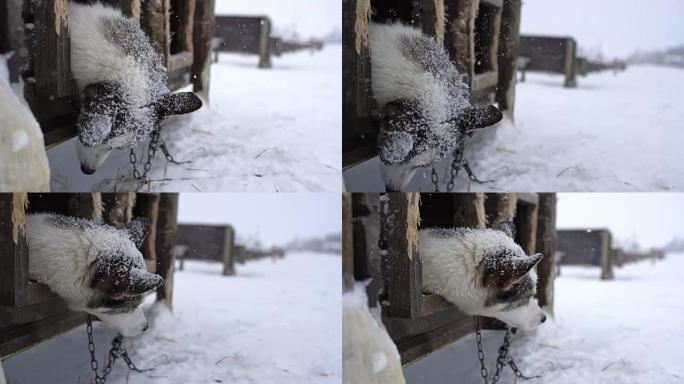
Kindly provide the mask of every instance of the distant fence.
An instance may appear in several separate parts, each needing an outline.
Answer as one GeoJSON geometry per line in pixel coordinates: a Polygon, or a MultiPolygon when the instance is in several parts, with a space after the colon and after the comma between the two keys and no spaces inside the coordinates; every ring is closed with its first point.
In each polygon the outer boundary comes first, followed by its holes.
{"type": "Polygon", "coordinates": [[[525,71],[537,71],[564,74],[565,78],[564,87],[576,87],[576,43],[574,39],[570,37],[530,36],[521,36],[520,43],[520,53],[519,68],[522,72],[522,81],[525,81],[525,71]]]}
{"type": "Polygon", "coordinates": [[[576,230],[557,230],[558,237],[557,250],[563,255],[560,261],[560,265],[591,265],[601,267],[601,279],[613,279],[612,263],[612,237],[610,231],[606,229],[580,229],[576,230]]]}
{"type": "Polygon", "coordinates": [[[235,263],[241,263],[268,257],[276,257],[281,258],[285,256],[285,251],[279,248],[264,250],[251,249],[235,244],[235,231],[231,225],[214,225],[178,224],[176,247],[176,256],[181,262],[181,271],[185,259],[214,261],[223,263],[223,275],[233,275],[235,263]]]}

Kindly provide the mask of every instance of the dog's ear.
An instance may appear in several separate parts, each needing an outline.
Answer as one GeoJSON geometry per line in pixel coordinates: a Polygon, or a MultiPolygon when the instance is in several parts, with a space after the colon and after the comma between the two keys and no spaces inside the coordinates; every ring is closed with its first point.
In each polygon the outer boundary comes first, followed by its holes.
{"type": "Polygon", "coordinates": [[[190,113],[202,108],[202,100],[192,92],[183,92],[178,93],[168,94],[162,97],[157,103],[156,107],[158,115],[162,118],[172,115],[177,115],[190,113]]]}
{"type": "Polygon", "coordinates": [[[516,233],[516,229],[515,224],[511,221],[505,221],[497,224],[493,226],[493,229],[496,230],[503,232],[508,236],[513,239],[515,238],[516,233]]]}
{"type": "Polygon", "coordinates": [[[512,257],[506,253],[499,255],[491,255],[486,257],[483,261],[484,265],[483,280],[483,285],[486,287],[501,290],[506,290],[526,276],[533,267],[543,259],[543,254],[539,253],[535,255],[526,257],[512,257]]]}
{"type": "Polygon", "coordinates": [[[131,240],[135,244],[137,248],[140,248],[148,234],[150,223],[148,219],[143,217],[138,217],[140,218],[135,218],[127,225],[125,229],[128,235],[131,240]]]}
{"type": "Polygon", "coordinates": [[[159,275],[151,273],[142,269],[133,268],[130,272],[130,283],[128,288],[127,293],[134,295],[140,295],[148,292],[157,288],[163,284],[163,279],[159,275]]]}
{"type": "Polygon", "coordinates": [[[456,120],[458,129],[462,132],[466,132],[487,127],[497,123],[503,119],[503,115],[499,109],[492,105],[484,107],[472,107],[466,108],[456,120]]]}
{"type": "Polygon", "coordinates": [[[84,112],[79,115],[77,123],[77,130],[80,142],[87,147],[91,147],[104,142],[111,133],[113,122],[111,116],[107,115],[88,112],[84,112]]]}

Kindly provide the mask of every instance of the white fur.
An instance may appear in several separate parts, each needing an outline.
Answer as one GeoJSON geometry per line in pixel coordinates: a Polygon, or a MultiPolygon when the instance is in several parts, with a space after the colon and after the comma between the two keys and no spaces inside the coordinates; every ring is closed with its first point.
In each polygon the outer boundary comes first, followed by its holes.
{"type": "Polygon", "coordinates": [[[71,68],[78,86],[81,92],[87,85],[107,80],[118,82],[124,86],[124,91],[130,98],[129,100],[137,106],[142,106],[147,103],[150,91],[147,86],[147,71],[136,64],[133,58],[127,55],[106,39],[101,28],[101,17],[118,18],[124,18],[123,14],[117,9],[104,6],[102,4],[86,5],[74,3],[69,4],[69,26],[71,38],[71,68]]]}
{"type": "Polygon", "coordinates": [[[126,336],[134,336],[140,334],[148,324],[140,308],[128,313],[120,313],[113,315],[105,314],[106,308],[90,308],[86,305],[95,292],[90,286],[91,272],[90,266],[97,260],[98,250],[105,249],[113,252],[118,251],[136,258],[144,265],[142,255],[132,241],[124,239],[113,231],[99,227],[82,230],[77,227],[68,227],[55,225],[48,214],[37,214],[27,216],[29,255],[29,272],[30,278],[46,285],[66,301],[70,308],[97,316],[101,320],[126,336]]]}
{"type": "MultiPolygon", "coordinates": [[[[502,247],[512,250],[517,257],[528,257],[519,245],[501,231],[489,229],[466,229],[451,236],[445,236],[434,229],[422,229],[419,233],[423,288],[427,292],[439,295],[455,305],[462,311],[470,315],[478,315],[494,317],[512,326],[527,330],[537,327],[542,322],[543,312],[533,298],[528,304],[509,311],[503,311],[504,305],[485,306],[488,297],[492,294],[492,290],[483,286],[483,279],[480,266],[486,256],[493,254],[502,247]]],[[[528,273],[536,282],[536,275],[533,270],[528,273]]]]}

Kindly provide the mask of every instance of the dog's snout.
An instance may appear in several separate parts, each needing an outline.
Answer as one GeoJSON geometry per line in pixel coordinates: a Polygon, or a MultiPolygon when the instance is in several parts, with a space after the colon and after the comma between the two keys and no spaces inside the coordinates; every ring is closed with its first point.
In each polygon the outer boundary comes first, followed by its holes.
{"type": "Polygon", "coordinates": [[[541,323],[544,323],[546,321],[547,317],[545,314],[542,314],[541,317],[541,323]]]}
{"type": "Polygon", "coordinates": [[[96,171],[95,169],[83,164],[82,163],[81,168],[82,172],[87,175],[91,175],[95,173],[96,171]]]}
{"type": "Polygon", "coordinates": [[[144,333],[149,327],[149,323],[146,322],[142,330],[144,333]]]}

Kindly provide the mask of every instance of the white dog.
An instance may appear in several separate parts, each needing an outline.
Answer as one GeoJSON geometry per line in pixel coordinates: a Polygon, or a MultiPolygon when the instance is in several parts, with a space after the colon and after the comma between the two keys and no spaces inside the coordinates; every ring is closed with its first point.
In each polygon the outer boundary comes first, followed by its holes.
{"type": "Polygon", "coordinates": [[[501,224],[497,229],[469,229],[465,228],[435,229],[424,229],[420,231],[420,253],[422,260],[422,270],[423,288],[427,292],[440,295],[467,314],[494,317],[513,327],[528,330],[535,328],[546,320],[546,316],[539,306],[535,298],[537,278],[533,268],[543,257],[542,253],[529,257],[513,239],[515,230],[511,222],[501,224]]]}
{"type": "Polygon", "coordinates": [[[380,24],[372,23],[369,28],[371,60],[372,92],[381,114],[380,132],[378,138],[379,155],[382,162],[382,171],[388,191],[404,191],[418,168],[435,165],[456,148],[469,132],[492,125],[501,120],[503,116],[495,106],[477,108],[470,105],[468,87],[445,51],[438,46],[434,38],[425,35],[418,29],[400,24],[380,24]]]}
{"type": "Polygon", "coordinates": [[[88,220],[53,214],[35,214],[27,216],[29,256],[29,275],[31,279],[47,285],[67,302],[73,310],[90,313],[125,336],[135,336],[147,329],[147,321],[140,307],[145,294],[163,284],[161,276],[147,272],[142,255],[138,249],[146,237],[149,224],[146,219],[135,219],[123,230],[88,220]]]}
{"type": "Polygon", "coordinates": [[[82,171],[91,175],[105,160],[113,149],[131,149],[141,142],[165,116],[189,113],[202,107],[201,99],[189,92],[171,94],[166,86],[167,76],[160,57],[154,50],[147,36],[136,23],[122,14],[120,10],[98,4],[88,5],[73,3],[69,4],[69,25],[71,40],[71,68],[80,92],[81,109],[77,125],[79,140],[77,147],[82,171]]]}

